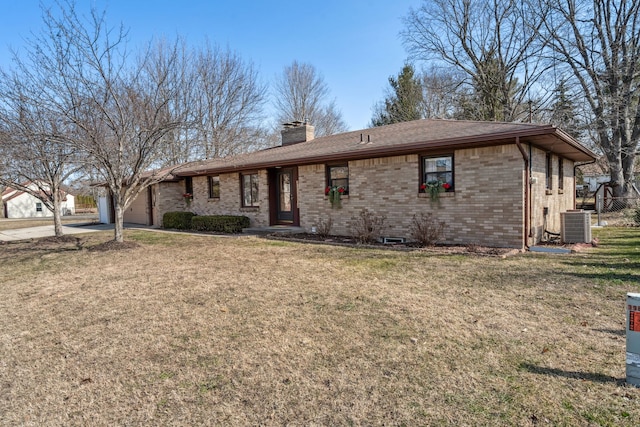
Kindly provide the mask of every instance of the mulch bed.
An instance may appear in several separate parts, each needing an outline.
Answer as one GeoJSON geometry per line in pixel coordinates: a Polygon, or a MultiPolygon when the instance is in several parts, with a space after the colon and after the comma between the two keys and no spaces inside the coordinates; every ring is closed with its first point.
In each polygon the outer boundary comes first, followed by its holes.
{"type": "Polygon", "coordinates": [[[358,243],[356,239],[352,237],[331,235],[326,237],[310,233],[296,233],[292,234],[284,233],[275,233],[264,237],[274,240],[291,241],[303,243],[312,243],[341,246],[364,248],[381,249],[405,251],[420,251],[447,254],[470,254],[484,256],[491,256],[504,257],[521,253],[521,251],[511,248],[503,248],[487,247],[475,245],[438,245],[423,247],[416,243],[398,243],[386,244],[379,242],[370,243],[366,244],[358,243]]]}

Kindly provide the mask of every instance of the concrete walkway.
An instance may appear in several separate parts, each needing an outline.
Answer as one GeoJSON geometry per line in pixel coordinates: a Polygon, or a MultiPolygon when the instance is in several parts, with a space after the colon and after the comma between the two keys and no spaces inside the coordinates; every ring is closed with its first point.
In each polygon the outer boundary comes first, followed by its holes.
{"type": "MultiPolygon", "coordinates": [[[[0,231],[0,241],[16,241],[55,236],[54,227],[53,225],[47,225],[45,226],[41,226],[8,230],[0,231]]],[[[112,224],[67,224],[62,226],[64,235],[80,234],[108,230],[112,230],[115,226],[112,224]]]]}

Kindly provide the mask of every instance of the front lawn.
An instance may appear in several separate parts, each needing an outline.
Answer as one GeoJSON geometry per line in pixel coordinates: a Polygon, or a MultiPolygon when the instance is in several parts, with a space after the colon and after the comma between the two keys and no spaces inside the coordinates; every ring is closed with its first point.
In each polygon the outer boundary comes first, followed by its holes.
{"type": "Polygon", "coordinates": [[[640,292],[640,230],[605,228],[596,232],[600,247],[572,255],[524,254],[505,258],[468,255],[362,249],[266,240],[254,237],[192,236],[144,231],[126,231],[126,240],[138,242],[137,248],[95,252],[87,249],[112,238],[110,232],[82,235],[81,248],[76,240],[11,243],[0,245],[0,425],[505,425],[589,425],[636,426],[640,417],[640,390],[625,385],[625,296],[628,291],[640,292]]]}

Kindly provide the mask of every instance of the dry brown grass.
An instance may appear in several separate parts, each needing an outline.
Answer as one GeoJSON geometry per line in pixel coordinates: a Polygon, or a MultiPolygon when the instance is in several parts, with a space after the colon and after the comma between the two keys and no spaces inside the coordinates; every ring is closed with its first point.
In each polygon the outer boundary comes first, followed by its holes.
{"type": "Polygon", "coordinates": [[[123,250],[91,251],[85,249],[111,239],[108,232],[82,237],[82,250],[75,242],[11,243],[0,248],[0,425],[602,425],[636,425],[640,417],[640,390],[625,386],[624,293],[639,290],[639,261],[640,239],[600,235],[601,246],[592,252],[565,256],[525,255],[506,258],[358,249],[264,240],[251,237],[233,238],[126,231],[126,237],[140,246],[123,250]]]}

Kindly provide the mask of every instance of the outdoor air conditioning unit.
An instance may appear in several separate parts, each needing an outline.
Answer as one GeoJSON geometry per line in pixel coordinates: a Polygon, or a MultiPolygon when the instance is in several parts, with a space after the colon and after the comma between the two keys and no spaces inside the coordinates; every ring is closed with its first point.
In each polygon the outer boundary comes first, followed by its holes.
{"type": "Polygon", "coordinates": [[[590,213],[582,210],[569,210],[569,211],[561,213],[561,238],[563,243],[589,243],[592,241],[591,228],[591,220],[590,213]]]}

